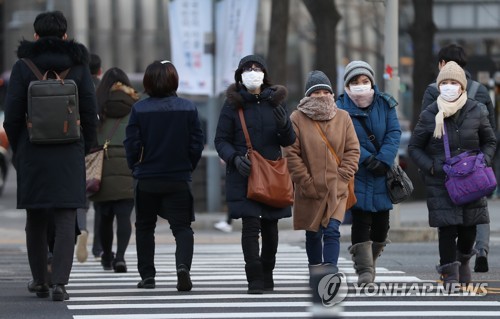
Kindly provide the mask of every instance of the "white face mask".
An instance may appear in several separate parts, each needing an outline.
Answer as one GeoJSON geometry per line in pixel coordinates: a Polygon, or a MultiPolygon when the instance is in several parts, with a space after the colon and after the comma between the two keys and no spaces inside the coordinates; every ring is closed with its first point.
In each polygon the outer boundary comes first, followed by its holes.
{"type": "Polygon", "coordinates": [[[263,72],[249,71],[251,72],[246,72],[242,73],[242,82],[243,84],[247,89],[252,91],[258,88],[263,84],[264,74],[263,72]]]}
{"type": "Polygon", "coordinates": [[[458,99],[460,95],[460,85],[446,84],[439,86],[440,92],[440,94],[443,99],[449,102],[452,102],[458,99]]]}
{"type": "Polygon", "coordinates": [[[349,87],[350,91],[354,93],[364,93],[370,91],[371,87],[371,84],[361,85],[354,85],[350,84],[349,87]]]}

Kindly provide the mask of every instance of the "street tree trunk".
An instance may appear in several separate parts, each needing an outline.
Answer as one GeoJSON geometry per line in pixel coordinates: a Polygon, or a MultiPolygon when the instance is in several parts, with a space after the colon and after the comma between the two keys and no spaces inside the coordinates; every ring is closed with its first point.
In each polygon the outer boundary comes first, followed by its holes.
{"type": "Polygon", "coordinates": [[[273,83],[277,84],[286,85],[287,75],[287,41],[289,17],[289,0],[272,0],[271,25],[269,38],[268,55],[269,76],[273,83]]]}
{"type": "Polygon", "coordinates": [[[315,46],[316,50],[314,68],[323,71],[328,77],[332,83],[334,92],[335,91],[337,78],[337,58],[336,41],[337,43],[336,29],[337,25],[341,18],[341,16],[337,8],[334,0],[302,0],[311,16],[316,29],[315,46]]]}
{"type": "Polygon", "coordinates": [[[410,28],[409,32],[413,42],[414,52],[413,87],[413,109],[412,128],[416,125],[420,114],[423,95],[427,86],[435,80],[435,74],[436,62],[434,59],[432,50],[434,37],[436,31],[436,27],[433,21],[433,0],[413,0],[414,10],[415,13],[414,22],[410,28]]]}

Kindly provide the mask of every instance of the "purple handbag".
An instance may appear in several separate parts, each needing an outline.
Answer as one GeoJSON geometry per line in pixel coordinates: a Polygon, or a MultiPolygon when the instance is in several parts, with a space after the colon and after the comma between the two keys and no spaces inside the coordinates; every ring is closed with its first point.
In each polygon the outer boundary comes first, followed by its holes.
{"type": "Polygon", "coordinates": [[[492,193],[498,185],[492,168],[487,166],[482,152],[478,150],[464,152],[454,157],[450,157],[449,143],[445,125],[444,143],[446,159],[443,168],[447,176],[445,182],[445,186],[453,203],[460,206],[477,200],[492,193]]]}

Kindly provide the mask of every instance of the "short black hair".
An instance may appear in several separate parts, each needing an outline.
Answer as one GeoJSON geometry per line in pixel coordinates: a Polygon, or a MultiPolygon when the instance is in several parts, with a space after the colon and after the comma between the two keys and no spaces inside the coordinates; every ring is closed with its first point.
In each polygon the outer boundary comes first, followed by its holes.
{"type": "Polygon", "coordinates": [[[453,61],[463,68],[467,65],[467,57],[463,48],[462,47],[455,44],[451,44],[444,47],[439,51],[438,56],[438,62],[445,61],[446,63],[450,61],[453,61]]]}
{"type": "Polygon", "coordinates": [[[51,11],[38,14],[33,24],[35,32],[41,37],[46,37],[51,36],[61,38],[66,34],[67,28],[67,21],[62,12],[60,11],[51,11]]]}
{"type": "Polygon", "coordinates": [[[100,69],[101,69],[101,61],[100,57],[96,54],[92,53],[91,55],[90,53],[90,60],[89,65],[90,71],[92,75],[96,75],[98,74],[100,69]]]}
{"type": "Polygon", "coordinates": [[[161,62],[157,60],[150,64],[146,69],[143,79],[143,86],[145,90],[145,93],[152,97],[158,97],[177,96],[176,92],[178,88],[179,80],[178,74],[176,68],[171,62],[167,61],[161,61],[161,62]]]}

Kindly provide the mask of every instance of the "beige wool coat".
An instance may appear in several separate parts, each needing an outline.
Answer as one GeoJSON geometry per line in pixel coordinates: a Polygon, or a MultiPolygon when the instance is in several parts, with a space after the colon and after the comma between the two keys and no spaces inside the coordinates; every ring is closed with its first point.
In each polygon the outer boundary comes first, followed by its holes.
{"type": "Polygon", "coordinates": [[[317,121],[341,162],[340,167],[324,141],[313,120],[297,109],[290,116],[296,135],[296,139],[293,145],[284,148],[284,154],[288,161],[288,166],[295,188],[293,212],[294,229],[301,230],[318,231],[321,225],[325,228],[331,218],[343,221],[346,209],[347,195],[347,184],[357,171],[360,152],[359,142],[350,116],[346,111],[338,109],[334,117],[327,121],[317,121]]]}

